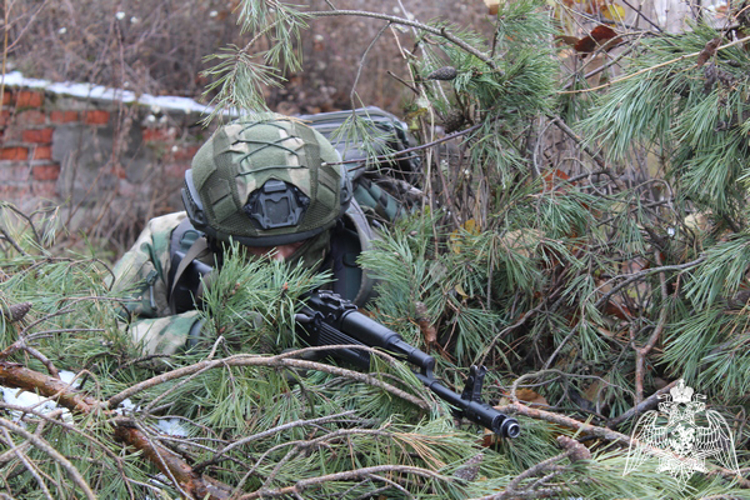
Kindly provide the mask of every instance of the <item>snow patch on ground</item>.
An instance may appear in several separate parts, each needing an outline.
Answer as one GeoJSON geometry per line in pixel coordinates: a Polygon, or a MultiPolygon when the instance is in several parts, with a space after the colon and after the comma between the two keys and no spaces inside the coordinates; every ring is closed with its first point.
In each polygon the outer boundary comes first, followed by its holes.
{"type": "Polygon", "coordinates": [[[188,432],[184,425],[184,422],[179,419],[175,418],[166,418],[157,420],[157,427],[159,431],[165,434],[173,436],[182,437],[188,437],[188,432]]]}
{"type": "MultiPolygon", "coordinates": [[[[57,409],[57,404],[49,399],[30,392],[17,389],[0,386],[0,393],[4,401],[8,404],[25,408],[42,413],[48,413],[57,409]]],[[[78,385],[74,381],[76,374],[69,371],[61,371],[59,374],[62,381],[75,387],[78,385]]],[[[21,416],[20,412],[14,412],[14,417],[17,421],[21,416]]]]}
{"type": "MultiPolygon", "coordinates": [[[[28,409],[44,414],[50,413],[58,408],[57,404],[49,399],[23,390],[0,386],[0,397],[7,404],[28,409]]],[[[188,436],[188,432],[183,421],[176,418],[164,418],[157,420],[156,427],[162,433],[173,436],[184,437],[188,436]]],[[[131,414],[139,411],[141,407],[134,405],[130,399],[124,399],[114,411],[121,415],[131,414]]],[[[72,388],[78,388],[78,383],[75,372],[59,371],[60,379],[67,384],[72,384],[72,388]]],[[[22,416],[22,412],[14,411],[12,413],[14,420],[18,421],[22,416]]],[[[70,413],[66,409],[63,415],[66,420],[70,417],[70,413]]]]}

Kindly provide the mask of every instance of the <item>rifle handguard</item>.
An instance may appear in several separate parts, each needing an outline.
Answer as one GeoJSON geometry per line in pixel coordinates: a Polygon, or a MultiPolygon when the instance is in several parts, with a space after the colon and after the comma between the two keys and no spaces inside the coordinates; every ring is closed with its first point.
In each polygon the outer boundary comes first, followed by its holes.
{"type": "MultiPolygon", "coordinates": [[[[462,417],[481,425],[500,436],[514,438],[520,434],[520,426],[516,420],[500,412],[481,400],[481,391],[486,368],[472,366],[466,386],[461,396],[448,388],[434,378],[433,373],[436,361],[432,356],[407,343],[395,332],[359,312],[354,304],[329,291],[318,291],[308,296],[305,306],[298,317],[298,322],[307,335],[307,341],[312,345],[334,347],[338,345],[360,345],[379,348],[402,357],[418,369],[416,375],[422,383],[439,397],[453,406],[457,417],[462,417]]],[[[331,355],[342,358],[365,369],[369,369],[369,354],[362,350],[345,348],[331,349],[331,355]]]]}

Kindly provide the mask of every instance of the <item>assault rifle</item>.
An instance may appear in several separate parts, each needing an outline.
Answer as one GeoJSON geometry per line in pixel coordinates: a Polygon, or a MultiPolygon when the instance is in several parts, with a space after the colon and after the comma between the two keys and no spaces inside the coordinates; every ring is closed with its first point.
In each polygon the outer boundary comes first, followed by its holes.
{"type": "MultiPolygon", "coordinates": [[[[481,400],[481,393],[486,367],[472,366],[464,391],[460,395],[441,384],[434,376],[435,359],[426,353],[406,343],[400,335],[361,313],[353,303],[330,291],[321,290],[308,295],[305,305],[297,315],[296,320],[303,331],[303,340],[313,346],[359,345],[382,349],[403,359],[415,367],[415,376],[430,390],[453,407],[456,416],[465,418],[490,430],[502,437],[516,438],[520,433],[520,426],[516,420],[500,412],[481,400]]],[[[370,369],[370,354],[365,350],[354,348],[335,348],[329,354],[366,370],[370,369]]]]}
{"type": "MultiPolygon", "coordinates": [[[[500,412],[481,400],[481,393],[486,367],[472,366],[464,390],[460,395],[441,384],[434,376],[435,359],[426,353],[406,343],[400,335],[361,313],[353,303],[330,291],[319,290],[307,295],[304,306],[295,317],[303,341],[312,346],[331,346],[330,355],[350,363],[364,370],[370,370],[370,355],[366,350],[351,348],[335,348],[335,346],[358,345],[381,349],[406,361],[416,368],[415,375],[431,391],[453,407],[455,415],[485,427],[501,437],[516,438],[520,433],[520,426],[516,420],[500,412]]],[[[185,291],[193,289],[212,268],[198,260],[193,260],[173,291],[184,297],[193,297],[185,291]]],[[[185,254],[176,251],[173,267],[179,265],[185,254]]]]}

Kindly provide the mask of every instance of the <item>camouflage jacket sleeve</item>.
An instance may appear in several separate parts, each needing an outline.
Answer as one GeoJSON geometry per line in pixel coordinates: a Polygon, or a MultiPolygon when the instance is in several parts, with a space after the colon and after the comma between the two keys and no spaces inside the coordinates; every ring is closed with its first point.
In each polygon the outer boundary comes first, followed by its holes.
{"type": "Polygon", "coordinates": [[[185,345],[191,331],[197,329],[199,318],[198,311],[191,311],[176,315],[172,315],[168,302],[168,278],[170,270],[170,239],[172,232],[186,216],[185,211],[155,218],[150,221],[130,250],[115,264],[113,291],[126,298],[125,306],[130,314],[131,320],[123,324],[135,341],[141,345],[145,354],[173,354],[185,345]]]}

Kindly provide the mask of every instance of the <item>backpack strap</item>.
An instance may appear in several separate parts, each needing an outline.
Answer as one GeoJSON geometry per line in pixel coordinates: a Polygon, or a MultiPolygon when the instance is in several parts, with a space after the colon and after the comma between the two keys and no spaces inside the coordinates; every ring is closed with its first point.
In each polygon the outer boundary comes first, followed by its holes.
{"type": "Polygon", "coordinates": [[[195,262],[209,257],[211,253],[205,235],[194,228],[187,218],[173,231],[170,241],[170,268],[168,288],[169,292],[168,301],[170,309],[174,315],[190,310],[194,310],[203,292],[203,275],[199,272],[195,262]]]}
{"type": "Polygon", "coordinates": [[[362,251],[370,248],[371,242],[376,236],[370,226],[364,213],[356,201],[353,199],[341,222],[334,231],[331,237],[331,254],[332,260],[331,267],[335,280],[332,291],[360,306],[364,305],[368,300],[374,296],[374,286],[376,281],[364,270],[357,265],[356,258],[362,251]]]}

